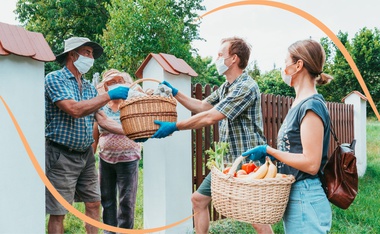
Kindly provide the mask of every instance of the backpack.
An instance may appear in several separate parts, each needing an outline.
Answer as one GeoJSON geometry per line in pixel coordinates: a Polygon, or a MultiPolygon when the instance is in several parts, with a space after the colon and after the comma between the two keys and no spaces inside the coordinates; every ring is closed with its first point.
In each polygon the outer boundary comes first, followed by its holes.
{"type": "Polygon", "coordinates": [[[358,190],[358,178],[356,162],[356,158],[354,148],[355,148],[356,140],[354,139],[351,144],[346,143],[340,144],[338,139],[335,133],[332,124],[331,127],[331,132],[337,145],[337,146],[332,154],[328,159],[326,163],[322,169],[319,173],[323,188],[329,201],[336,206],[343,209],[347,209],[351,204],[354,200],[357,194],[358,190]]]}

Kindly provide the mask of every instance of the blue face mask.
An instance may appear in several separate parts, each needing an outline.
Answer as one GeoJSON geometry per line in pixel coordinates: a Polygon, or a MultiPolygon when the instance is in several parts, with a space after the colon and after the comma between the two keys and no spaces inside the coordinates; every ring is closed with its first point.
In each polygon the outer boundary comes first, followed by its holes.
{"type": "Polygon", "coordinates": [[[88,72],[93,65],[94,61],[94,59],[83,56],[76,52],[79,56],[77,60],[74,63],[74,65],[78,70],[81,74],[84,74],[88,72]]]}

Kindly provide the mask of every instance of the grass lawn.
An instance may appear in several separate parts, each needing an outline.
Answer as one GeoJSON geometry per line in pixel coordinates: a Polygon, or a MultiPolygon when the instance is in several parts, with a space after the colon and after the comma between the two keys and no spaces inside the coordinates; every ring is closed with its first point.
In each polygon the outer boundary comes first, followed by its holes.
{"type": "MultiPolygon", "coordinates": [[[[380,122],[373,119],[367,119],[367,168],[364,177],[359,178],[359,192],[353,204],[346,210],[340,209],[332,205],[333,211],[333,225],[330,233],[335,234],[339,234],[343,233],[348,234],[375,234],[380,233],[380,220],[379,216],[380,210],[380,202],[377,201],[380,189],[380,185],[375,178],[380,178],[380,122]]],[[[210,230],[210,234],[245,234],[256,233],[249,224],[239,222],[229,219],[216,221],[211,223],[210,230]]],[[[139,188],[137,196],[136,214],[135,225],[135,229],[143,229],[143,194],[142,190],[143,184],[142,177],[143,169],[141,163],[139,173],[139,188]]],[[[65,233],[85,233],[82,221],[71,214],[67,214],[65,221],[65,233]]],[[[278,234],[284,233],[282,226],[282,221],[272,226],[275,233],[278,234]]],[[[74,206],[79,210],[83,212],[84,208],[83,204],[79,203],[74,206]]]]}

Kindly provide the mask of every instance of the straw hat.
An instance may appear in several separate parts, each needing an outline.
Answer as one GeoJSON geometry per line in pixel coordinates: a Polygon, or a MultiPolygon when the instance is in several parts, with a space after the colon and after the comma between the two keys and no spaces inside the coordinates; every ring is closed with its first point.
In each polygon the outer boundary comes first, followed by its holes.
{"type": "Polygon", "coordinates": [[[97,88],[99,94],[101,94],[105,92],[104,84],[108,81],[109,81],[116,77],[122,77],[127,84],[131,84],[133,81],[129,74],[125,72],[121,72],[116,69],[111,69],[103,73],[102,77],[102,81],[98,84],[96,88],[97,88]]]}
{"type": "Polygon", "coordinates": [[[103,48],[98,44],[89,40],[88,38],[82,37],[72,37],[64,41],[64,52],[56,56],[56,61],[62,64],[68,52],[76,49],[82,46],[89,46],[93,48],[93,55],[94,59],[95,59],[99,58],[102,54],[103,52],[103,48]]]}

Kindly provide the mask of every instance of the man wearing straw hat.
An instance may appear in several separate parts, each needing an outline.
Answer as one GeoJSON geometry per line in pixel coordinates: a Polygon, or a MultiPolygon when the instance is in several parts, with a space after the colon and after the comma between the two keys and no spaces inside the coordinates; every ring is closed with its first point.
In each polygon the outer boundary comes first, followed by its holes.
{"type": "MultiPolygon", "coordinates": [[[[177,122],[165,122],[155,121],[160,127],[151,138],[161,138],[169,135],[176,131],[190,129],[196,129],[215,124],[219,122],[219,137],[221,142],[228,142],[230,147],[230,154],[227,161],[232,162],[244,152],[254,146],[265,144],[266,142],[263,132],[263,128],[261,106],[261,97],[258,85],[244,70],[247,66],[250,54],[250,46],[241,38],[234,37],[230,38],[222,39],[218,54],[218,58],[215,63],[217,70],[220,75],[225,75],[227,81],[203,101],[189,97],[180,92],[165,81],[163,83],[172,89],[172,94],[181,104],[194,113],[198,113],[188,119],[177,122]]],[[[208,207],[211,201],[211,172],[204,180],[196,192],[194,192],[191,199],[193,204],[195,229],[197,234],[204,234],[208,233],[209,225],[209,212],[208,207]]],[[[270,225],[252,224],[258,233],[273,233],[270,225]]]]}
{"type": "MultiPolygon", "coordinates": [[[[94,86],[82,76],[93,66],[94,60],[102,55],[103,49],[100,45],[83,37],[72,37],[64,41],[64,52],[56,56],[56,61],[63,65],[62,69],[49,73],[45,79],[45,119],[46,123],[45,134],[45,158],[46,162],[45,173],[57,191],[71,204],[74,200],[84,202],[86,215],[94,219],[99,220],[100,197],[97,170],[96,172],[94,154],[91,145],[93,141],[93,132],[94,119],[105,129],[116,134],[124,134],[121,125],[108,118],[103,111],[99,109],[111,100],[118,99],[127,99],[129,88],[125,87],[119,87],[99,95],[94,86]]],[[[46,190],[46,213],[50,215],[48,223],[48,233],[64,233],[63,221],[67,211],[54,197],[50,191],[46,190]]],[[[86,223],[85,228],[88,233],[97,233],[99,229],[86,223]]]]}

